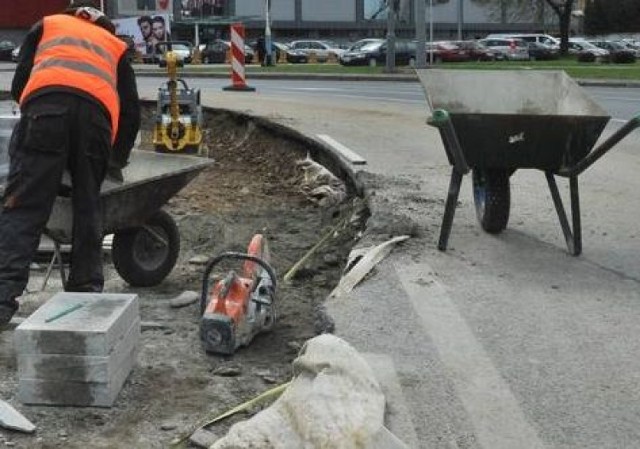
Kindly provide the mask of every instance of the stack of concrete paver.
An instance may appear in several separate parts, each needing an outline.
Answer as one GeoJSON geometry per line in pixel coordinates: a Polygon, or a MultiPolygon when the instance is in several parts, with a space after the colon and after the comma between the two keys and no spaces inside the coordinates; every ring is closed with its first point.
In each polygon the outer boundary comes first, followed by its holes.
{"type": "Polygon", "coordinates": [[[89,406],[111,407],[135,363],[140,341],[140,321],[137,295],[124,294],[60,293],[49,300],[18,327],[15,332],[15,347],[18,360],[19,398],[24,404],[35,404],[89,406]]]}

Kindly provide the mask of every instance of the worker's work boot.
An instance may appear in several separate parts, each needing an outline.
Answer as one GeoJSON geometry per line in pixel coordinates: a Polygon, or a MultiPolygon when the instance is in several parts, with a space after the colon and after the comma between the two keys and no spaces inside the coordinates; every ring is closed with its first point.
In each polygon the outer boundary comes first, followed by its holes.
{"type": "Polygon", "coordinates": [[[16,300],[12,299],[8,302],[0,303],[0,329],[9,323],[11,319],[15,313],[18,309],[18,304],[16,300]]]}
{"type": "Polygon", "coordinates": [[[124,182],[124,178],[123,174],[122,169],[116,166],[112,165],[110,165],[107,170],[106,177],[106,179],[112,182],[120,183],[120,184],[124,182]]]}

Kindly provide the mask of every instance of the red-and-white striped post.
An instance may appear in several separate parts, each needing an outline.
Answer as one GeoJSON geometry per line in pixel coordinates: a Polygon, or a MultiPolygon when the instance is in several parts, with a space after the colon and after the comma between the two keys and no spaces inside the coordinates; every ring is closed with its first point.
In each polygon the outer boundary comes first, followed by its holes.
{"type": "Polygon", "coordinates": [[[232,77],[232,85],[224,87],[223,90],[244,91],[255,91],[255,88],[248,86],[245,80],[245,43],[244,45],[245,31],[243,23],[236,23],[231,25],[231,53],[232,57],[231,61],[232,77]]]}

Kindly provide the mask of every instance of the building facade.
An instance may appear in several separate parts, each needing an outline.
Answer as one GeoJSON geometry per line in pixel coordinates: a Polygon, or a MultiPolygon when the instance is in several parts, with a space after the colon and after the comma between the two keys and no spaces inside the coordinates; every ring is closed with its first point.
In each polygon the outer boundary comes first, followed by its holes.
{"type": "MultiPolygon", "coordinates": [[[[366,37],[382,37],[386,34],[387,18],[386,0],[270,0],[271,6],[270,12],[274,36],[284,39],[303,38],[332,38],[345,41],[366,37]]],[[[424,0],[426,4],[425,22],[433,24],[434,36],[438,39],[454,38],[461,34],[466,38],[480,37],[493,32],[540,32],[555,33],[557,29],[557,19],[544,0],[531,0],[523,2],[507,2],[499,0],[424,0]]],[[[172,13],[174,30],[178,31],[177,37],[194,40],[194,23],[200,23],[199,35],[212,35],[212,29],[226,27],[233,21],[243,21],[249,37],[255,37],[262,33],[265,27],[265,7],[268,0],[101,0],[106,12],[113,18],[136,15],[172,13]]],[[[10,38],[23,35],[34,22],[43,16],[61,10],[68,4],[68,0],[6,0],[8,4],[0,18],[0,38],[10,38]]],[[[396,26],[398,36],[409,37],[414,35],[416,17],[415,12],[415,0],[400,0],[399,20],[396,26]]]]}

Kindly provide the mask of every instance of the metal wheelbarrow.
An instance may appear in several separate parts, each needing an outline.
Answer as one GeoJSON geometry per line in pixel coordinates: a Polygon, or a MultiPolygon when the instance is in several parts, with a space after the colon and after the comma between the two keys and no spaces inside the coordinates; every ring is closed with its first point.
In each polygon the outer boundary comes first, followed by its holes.
{"type": "Polygon", "coordinates": [[[487,233],[499,233],[507,227],[510,210],[510,177],[517,169],[536,169],[544,171],[569,252],[576,256],[582,253],[582,244],[578,176],[640,125],[640,116],[634,117],[596,148],[593,148],[610,118],[607,112],[596,103],[564,71],[474,71],[424,69],[417,72],[425,92],[432,114],[427,122],[439,130],[452,171],[438,245],[439,250],[446,250],[452,226],[457,201],[463,176],[472,170],[473,193],[477,219],[487,233]],[[556,176],[569,178],[571,218],[570,225],[556,181],[556,176]]]}
{"type": "MultiPolygon", "coordinates": [[[[129,165],[124,169],[125,182],[121,184],[105,181],[101,189],[102,212],[105,235],[113,234],[113,239],[111,255],[116,270],[120,276],[132,286],[153,286],[159,284],[171,271],[175,265],[180,251],[180,235],[174,219],[166,212],[161,209],[164,204],[190,182],[204,169],[214,163],[213,159],[134,150],[131,154],[129,165]]],[[[63,283],[66,279],[60,248],[60,244],[70,244],[72,235],[72,205],[69,196],[58,195],[44,233],[54,242],[54,253],[46,277],[47,279],[57,257],[63,283]]],[[[0,193],[4,190],[3,184],[8,172],[8,162],[7,147],[12,128],[18,116],[0,116],[0,193]]],[[[70,187],[64,176],[62,191],[70,187]]]]}

